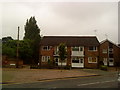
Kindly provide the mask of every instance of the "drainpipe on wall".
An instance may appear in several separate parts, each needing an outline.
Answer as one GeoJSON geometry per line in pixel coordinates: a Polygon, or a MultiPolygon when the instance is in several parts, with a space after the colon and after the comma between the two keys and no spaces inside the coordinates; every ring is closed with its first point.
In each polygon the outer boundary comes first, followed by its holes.
{"type": "Polygon", "coordinates": [[[107,63],[109,67],[109,45],[108,47],[108,52],[107,63]]]}

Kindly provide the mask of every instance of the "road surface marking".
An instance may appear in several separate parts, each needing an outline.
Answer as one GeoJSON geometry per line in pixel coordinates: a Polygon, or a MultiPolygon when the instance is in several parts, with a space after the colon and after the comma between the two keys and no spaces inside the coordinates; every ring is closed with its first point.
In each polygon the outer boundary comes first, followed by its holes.
{"type": "Polygon", "coordinates": [[[103,83],[112,82],[117,81],[115,80],[110,80],[112,81],[108,81],[98,82],[90,83],[82,84],[76,85],[78,86],[82,86],[95,84],[103,83]]]}

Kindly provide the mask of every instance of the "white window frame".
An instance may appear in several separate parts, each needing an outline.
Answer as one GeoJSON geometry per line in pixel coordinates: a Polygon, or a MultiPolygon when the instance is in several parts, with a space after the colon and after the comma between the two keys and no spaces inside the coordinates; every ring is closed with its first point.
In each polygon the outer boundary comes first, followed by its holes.
{"type": "Polygon", "coordinates": [[[42,50],[49,51],[51,48],[51,46],[42,46],[42,50]],[[43,48],[46,47],[46,49],[43,48]]]}
{"type": "Polygon", "coordinates": [[[108,59],[109,58],[103,58],[103,62],[105,66],[106,65],[107,67],[108,59]]]}
{"type": "Polygon", "coordinates": [[[107,53],[107,49],[102,49],[102,53],[106,53],[105,54],[107,53]]]}
{"type": "Polygon", "coordinates": [[[88,63],[97,63],[98,59],[97,57],[92,57],[88,57],[88,63]],[[92,62],[92,60],[95,58],[96,60],[96,62],[92,62]]]}
{"type": "Polygon", "coordinates": [[[80,63],[80,58],[78,57],[72,57],[72,62],[72,63],[76,63],[74,62],[73,61],[74,60],[78,60],[78,63],[80,63]]]}
{"type": "Polygon", "coordinates": [[[50,58],[50,56],[42,56],[42,62],[48,62],[48,61],[50,58]]]}
{"type": "Polygon", "coordinates": [[[73,48],[78,48],[78,51],[82,52],[83,51],[84,51],[84,47],[82,46],[75,46],[71,48],[72,50],[70,51],[73,51],[73,48]],[[82,47],[82,51],[81,50],[82,47]]]}
{"type": "Polygon", "coordinates": [[[88,48],[88,52],[89,51],[97,51],[97,46],[89,46],[88,48]],[[93,50],[90,50],[89,48],[92,47],[93,47],[93,50]],[[95,50],[95,48],[96,48],[96,49],[95,50]]]}

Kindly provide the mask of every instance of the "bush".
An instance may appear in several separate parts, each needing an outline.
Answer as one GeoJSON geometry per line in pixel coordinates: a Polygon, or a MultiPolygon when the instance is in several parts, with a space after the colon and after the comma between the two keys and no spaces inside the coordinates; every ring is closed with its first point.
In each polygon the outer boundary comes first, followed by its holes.
{"type": "Polygon", "coordinates": [[[68,65],[63,68],[69,70],[72,69],[70,68],[72,67],[68,65]]]}
{"type": "Polygon", "coordinates": [[[30,69],[40,69],[40,66],[36,65],[32,65],[31,64],[30,69]]]}
{"type": "Polygon", "coordinates": [[[100,68],[102,70],[107,71],[107,66],[103,65],[101,65],[100,68]]]}

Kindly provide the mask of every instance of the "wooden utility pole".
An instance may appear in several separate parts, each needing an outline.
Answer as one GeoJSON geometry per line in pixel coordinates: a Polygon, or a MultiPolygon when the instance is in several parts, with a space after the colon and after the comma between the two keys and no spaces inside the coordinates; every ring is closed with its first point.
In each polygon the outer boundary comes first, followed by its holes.
{"type": "Polygon", "coordinates": [[[16,68],[18,68],[19,58],[18,59],[19,55],[19,27],[18,25],[18,30],[17,43],[17,50],[16,55],[17,59],[16,64],[16,68]]]}

